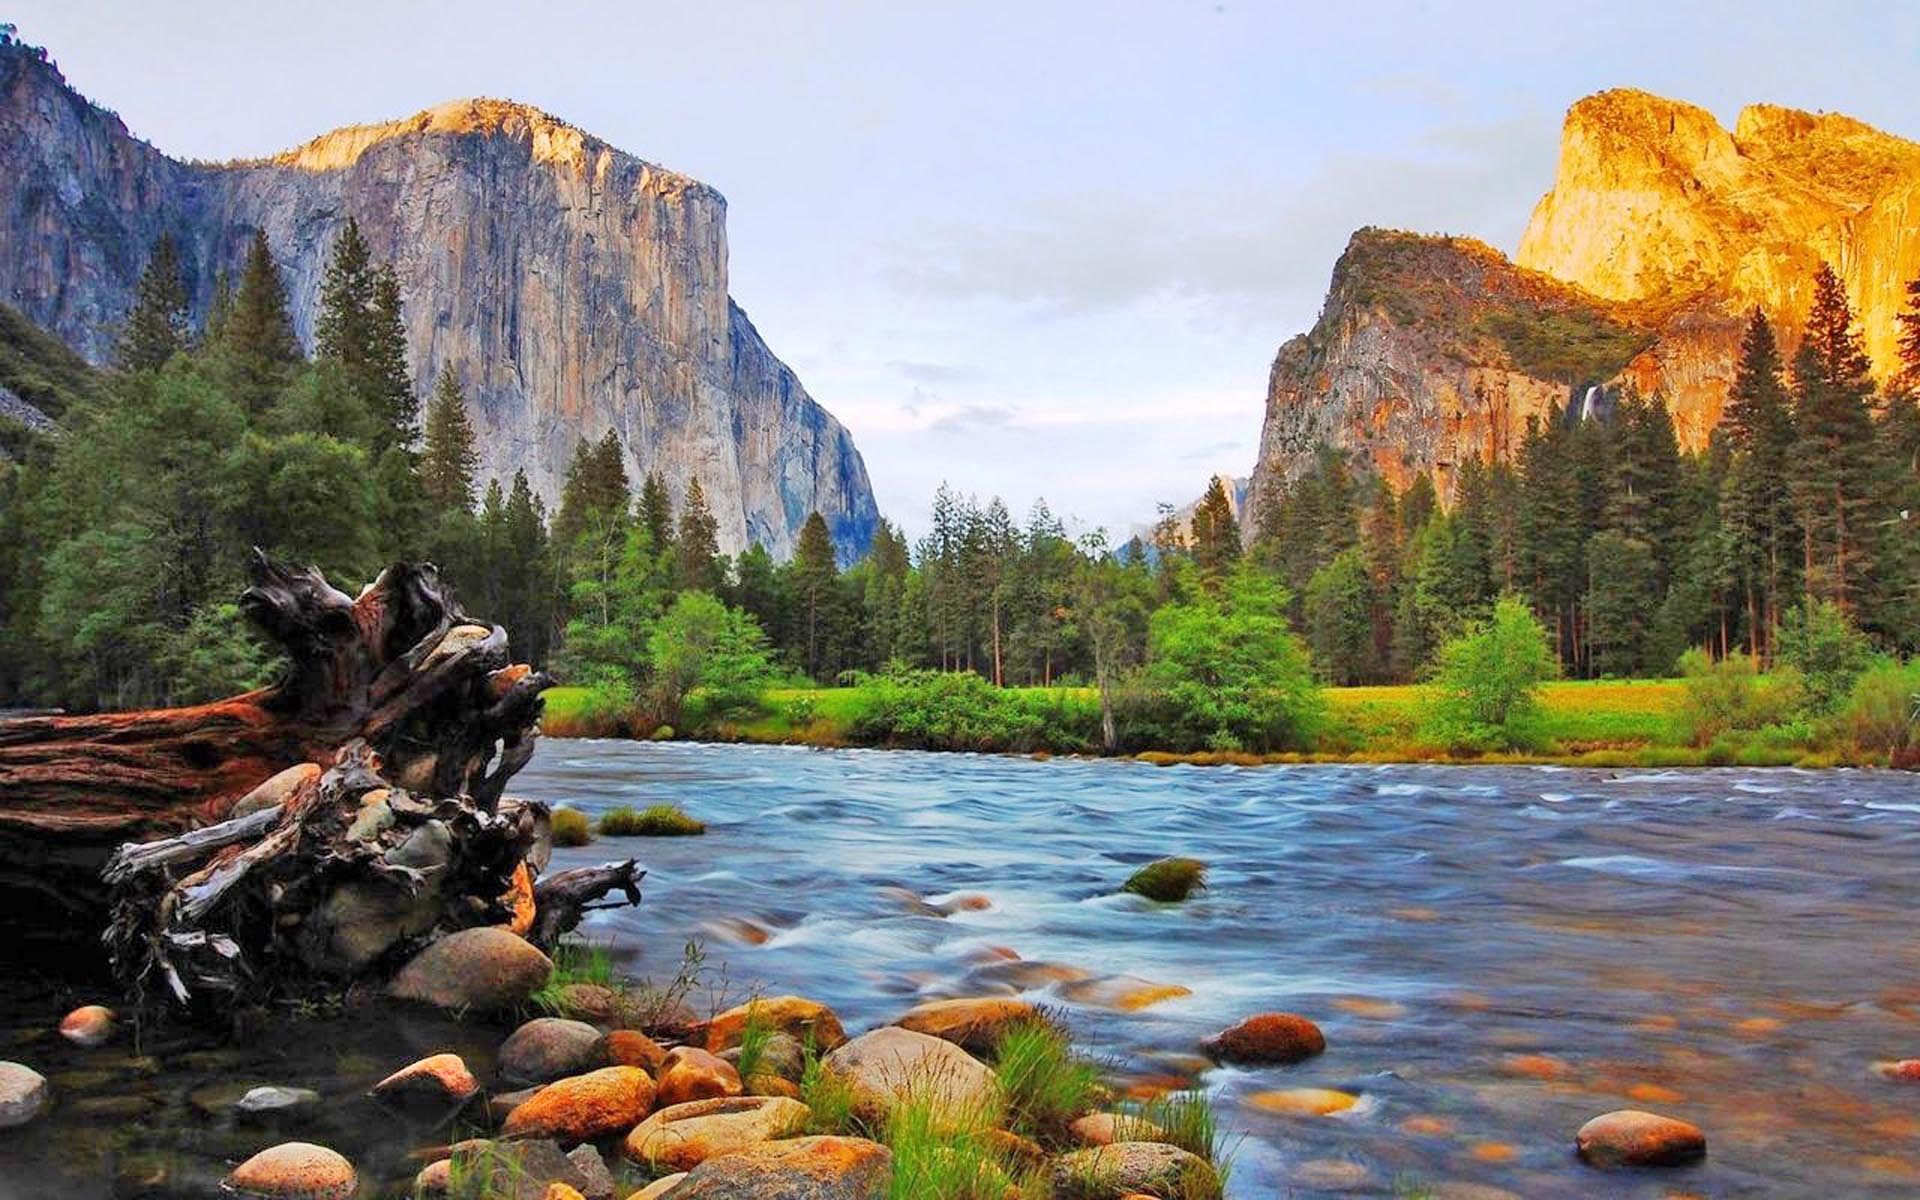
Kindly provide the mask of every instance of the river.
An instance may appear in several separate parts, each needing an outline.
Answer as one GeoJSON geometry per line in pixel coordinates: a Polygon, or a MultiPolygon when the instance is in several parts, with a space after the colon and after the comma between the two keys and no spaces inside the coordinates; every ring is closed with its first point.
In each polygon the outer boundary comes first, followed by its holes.
{"type": "MultiPolygon", "coordinates": [[[[885,1021],[923,998],[1019,992],[1061,1011],[1080,1045],[1124,1083],[1195,1082],[1209,1091],[1235,1146],[1230,1196],[1913,1196],[1920,1183],[1920,1088],[1876,1077],[1873,1062],[1920,1055],[1919,794],[1912,778],[1883,772],[1767,770],[1609,771],[1530,767],[1315,766],[1236,769],[916,753],[547,741],[512,790],[589,811],[673,800],[709,824],[704,838],[608,840],[556,853],[560,867],[634,853],[650,867],[642,909],[594,914],[585,930],[635,975],[671,976],[689,939],[703,942],[709,982],[737,1001],[752,991],[802,994],[834,1006],[852,1031],[885,1021]],[[1574,1160],[1572,1134],[1587,1118],[1621,1106],[1656,1109],[1701,1125],[1711,1145],[1705,1164],[1674,1172],[1603,1176],[1574,1160]],[[1199,1040],[1245,1015],[1274,1008],[1308,1014],[1326,1030],[1328,1053],[1290,1069],[1215,1069],[1194,1056],[1199,1040]],[[1136,864],[1177,852],[1209,863],[1211,889],[1182,905],[1155,905],[1114,891],[1136,864]],[[1341,1088],[1361,1101],[1336,1117],[1281,1117],[1251,1102],[1260,1092],[1305,1087],[1341,1088]],[[1190,989],[1133,1012],[1102,1005],[1114,976],[1190,989]]],[[[433,1025],[368,1033],[349,1014],[299,1038],[257,1038],[206,1071],[321,1087],[350,1102],[401,1055],[444,1048],[433,1025]]],[[[49,1119],[0,1137],[0,1194],[59,1159],[68,1196],[128,1195],[129,1165],[74,1148],[103,1119],[64,1101],[49,1119]]],[[[167,1148],[174,1181],[217,1178],[219,1156],[244,1152],[249,1134],[177,1097],[119,1119],[112,1132],[123,1158],[167,1148]]],[[[367,1170],[396,1180],[409,1170],[378,1121],[338,1118],[328,1132],[367,1170]]],[[[101,1077],[99,1064],[69,1054],[68,1073],[101,1077]]]]}

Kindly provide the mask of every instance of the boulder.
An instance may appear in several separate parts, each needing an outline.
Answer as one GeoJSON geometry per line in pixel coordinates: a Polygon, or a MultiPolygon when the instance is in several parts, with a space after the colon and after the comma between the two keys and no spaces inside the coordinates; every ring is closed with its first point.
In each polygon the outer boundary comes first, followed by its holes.
{"type": "Polygon", "coordinates": [[[1670,1167],[1695,1163],[1706,1155],[1706,1140],[1702,1131],[1687,1122],[1639,1110],[1617,1110],[1594,1118],[1581,1127],[1576,1136],[1576,1147],[1580,1158],[1591,1165],[1604,1168],[1627,1167],[1670,1167]]]}
{"type": "Polygon", "coordinates": [[[667,1051],[646,1034],[636,1030],[621,1029],[607,1033],[605,1041],[605,1054],[610,1064],[639,1067],[657,1076],[666,1056],[667,1051]]]}
{"type": "MultiPolygon", "coordinates": [[[[755,1074],[774,1075],[783,1079],[797,1081],[804,1071],[806,1055],[804,1046],[797,1038],[782,1032],[773,1032],[766,1036],[761,1046],[758,1061],[753,1069],[755,1074]]],[[[720,1053],[720,1057],[738,1069],[742,1047],[736,1046],[720,1053]]]]}
{"type": "Polygon", "coordinates": [[[687,1172],[678,1172],[656,1180],[629,1196],[626,1200],[661,1200],[679,1184],[687,1178],[687,1172]]]}
{"type": "Polygon", "coordinates": [[[638,1067],[615,1066],[552,1082],[510,1113],[502,1125],[503,1138],[551,1138],[564,1144],[581,1142],[633,1129],[653,1106],[655,1088],[651,1079],[638,1067]]]}
{"type": "Polygon", "coordinates": [[[949,1041],[890,1025],[868,1032],[838,1048],[821,1061],[824,1071],[844,1081],[853,1094],[855,1112],[871,1122],[881,1122],[904,1099],[927,1101],[938,1123],[962,1127],[991,1122],[999,1107],[998,1084],[991,1070],[949,1041]]]}
{"type": "Polygon", "coordinates": [[[46,1077],[18,1062],[0,1061],[0,1129],[10,1128],[26,1124],[41,1113],[50,1098],[46,1077]]]}
{"type": "Polygon", "coordinates": [[[1167,1133],[1158,1126],[1136,1115],[1107,1112],[1098,1112],[1081,1117],[1068,1125],[1069,1132],[1082,1146],[1095,1147],[1121,1142],[1139,1141],[1144,1142],[1164,1141],[1167,1133]]]}
{"type": "Polygon", "coordinates": [[[521,1085],[542,1083],[592,1070],[607,1063],[604,1039],[597,1027],[568,1018],[542,1017],[524,1023],[511,1034],[501,1046],[496,1063],[497,1073],[508,1083],[521,1085]]]}
{"type": "Polygon", "coordinates": [[[430,944],[403,967],[390,985],[393,996],[455,1010],[497,1011],[523,1005],[548,981],[553,963],[539,949],[504,928],[482,927],[463,930],[430,944]]]}
{"type": "Polygon", "coordinates": [[[308,1143],[288,1142],[261,1151],[238,1166],[223,1180],[222,1187],[226,1192],[253,1200],[351,1200],[357,1188],[357,1178],[352,1163],[329,1148],[308,1143]]]}
{"type": "Polygon", "coordinates": [[[707,1159],[765,1141],[788,1137],[800,1131],[811,1115],[808,1107],[796,1101],[778,1097],[726,1097],[697,1101],[660,1109],[634,1127],[624,1143],[627,1158],[656,1170],[689,1171],[707,1159]]]}
{"type": "Polygon", "coordinates": [[[562,1184],[584,1195],[593,1184],[585,1172],[552,1141],[538,1140],[503,1142],[475,1139],[454,1145],[448,1158],[430,1164],[415,1177],[414,1195],[423,1197],[448,1196],[456,1162],[460,1163],[464,1183],[459,1200],[465,1200],[470,1195],[484,1195],[489,1200],[546,1200],[552,1184],[562,1184]]]}
{"type": "Polygon", "coordinates": [[[480,1089],[480,1085],[459,1054],[441,1053],[419,1060],[387,1076],[370,1088],[370,1095],[384,1104],[402,1111],[436,1115],[464,1106],[480,1089]]]}
{"type": "Polygon", "coordinates": [[[578,982],[567,984],[558,989],[555,998],[556,1010],[578,1019],[600,1024],[612,1024],[619,1018],[625,1006],[624,996],[616,989],[600,984],[578,982]]]}
{"type": "Polygon", "coordinates": [[[1184,1149],[1157,1142],[1118,1142],[1107,1146],[1084,1149],[1061,1155],[1055,1162],[1052,1181],[1059,1200],[1119,1200],[1135,1192],[1156,1196],[1217,1195],[1218,1182],[1209,1163],[1184,1149]]]}
{"type": "Polygon", "coordinates": [[[1275,1012],[1253,1015],[1202,1043],[1203,1052],[1216,1062],[1249,1065],[1280,1065],[1296,1063],[1324,1052],[1326,1043],[1320,1028],[1309,1019],[1292,1013],[1275,1012]]]}
{"type": "Polygon", "coordinates": [[[705,1099],[739,1096],[743,1089],[742,1081],[733,1066],[710,1052],[693,1047],[682,1046],[668,1053],[662,1063],[658,1076],[658,1103],[664,1107],[705,1099]]]}
{"type": "Polygon", "coordinates": [[[739,1045],[750,1016],[761,1024],[791,1035],[804,1044],[811,1044],[818,1053],[826,1053],[847,1041],[843,1027],[835,1014],[825,1006],[798,996],[787,996],[757,998],[713,1017],[707,1028],[706,1044],[709,1050],[717,1052],[739,1045]]]}
{"type": "Polygon", "coordinates": [[[618,1187],[598,1149],[591,1145],[582,1144],[569,1151],[567,1157],[579,1171],[585,1183],[578,1188],[584,1200],[616,1200],[618,1187]]]}
{"type": "Polygon", "coordinates": [[[68,1041],[83,1047],[96,1047],[106,1042],[114,1032],[116,1016],[112,1009],[99,1005],[88,1005],[72,1010],[59,1024],[59,1034],[68,1041]]]}
{"type": "Polygon", "coordinates": [[[866,1139],[839,1137],[804,1137],[766,1142],[708,1160],[688,1174],[669,1194],[673,1200],[886,1200],[893,1159],[888,1148],[866,1139]]]}
{"type": "Polygon", "coordinates": [[[992,1054],[1008,1028],[1021,1023],[1040,1020],[1039,1010],[1029,1002],[1010,998],[966,998],[929,1001],[914,1008],[893,1023],[901,1028],[949,1041],[976,1055],[992,1054]]]}

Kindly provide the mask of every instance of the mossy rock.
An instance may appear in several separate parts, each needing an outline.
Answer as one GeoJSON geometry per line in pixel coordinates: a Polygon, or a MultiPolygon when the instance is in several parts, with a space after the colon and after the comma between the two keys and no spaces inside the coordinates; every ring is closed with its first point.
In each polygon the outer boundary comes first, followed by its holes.
{"type": "Polygon", "coordinates": [[[646,836],[657,837],[702,835],[706,832],[705,824],[688,815],[677,806],[668,804],[652,805],[643,811],[626,808],[617,809],[602,815],[598,829],[602,836],[646,836]]]}
{"type": "Polygon", "coordinates": [[[1122,886],[1122,891],[1137,894],[1157,902],[1170,903],[1183,901],[1196,891],[1205,890],[1207,866],[1192,858],[1172,857],[1154,861],[1134,872],[1122,886]]]}

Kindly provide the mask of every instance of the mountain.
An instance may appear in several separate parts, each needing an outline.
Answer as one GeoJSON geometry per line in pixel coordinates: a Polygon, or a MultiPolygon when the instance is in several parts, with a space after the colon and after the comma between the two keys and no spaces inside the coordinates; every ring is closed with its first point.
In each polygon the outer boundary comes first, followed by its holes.
{"type": "Polygon", "coordinates": [[[309,344],[328,251],[349,217],[400,279],[415,385],[423,394],[444,368],[458,372],[480,441],[482,479],[522,470],[551,504],[578,442],[615,430],[626,448],[630,477],[658,469],[677,494],[697,475],[716,516],[723,550],[739,550],[754,540],[785,557],[811,510],[825,516],[844,557],[863,551],[878,516],[864,464],[850,436],[770,350],[728,291],[725,199],[709,186],[634,157],[532,107],[500,100],[459,100],[399,121],[341,129],[268,159],[219,164],[180,161],[131,136],[119,118],[77,95],[40,51],[15,42],[0,44],[0,297],[98,363],[106,359],[150,246],[164,230],[182,246],[195,315],[205,312],[222,271],[236,276],[254,229],[264,230],[287,282],[296,330],[309,344]]]}
{"type": "Polygon", "coordinates": [[[1731,134],[1702,108],[1622,89],[1587,97],[1569,109],[1554,186],[1536,206],[1514,259],[1473,240],[1368,229],[1356,234],[1339,260],[1317,324],[1281,347],[1270,373],[1265,424],[1252,486],[1254,510],[1309,463],[1316,444],[1333,443],[1398,485],[1429,471],[1444,498],[1465,457],[1503,458],[1516,447],[1528,421],[1557,404],[1576,415],[1627,386],[1666,397],[1683,447],[1702,448],[1720,419],[1746,310],[1757,303],[1775,322],[1788,353],[1797,342],[1820,261],[1830,262],[1845,283],[1876,367],[1883,375],[1895,369],[1895,323],[1907,280],[1920,276],[1920,146],[1844,117],[1756,105],[1743,110],[1731,134]]]}

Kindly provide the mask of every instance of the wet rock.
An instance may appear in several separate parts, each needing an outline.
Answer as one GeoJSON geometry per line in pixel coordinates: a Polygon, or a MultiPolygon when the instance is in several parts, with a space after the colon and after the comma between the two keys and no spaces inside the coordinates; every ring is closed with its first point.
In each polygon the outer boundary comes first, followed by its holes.
{"type": "Polygon", "coordinates": [[[560,1011],[576,1019],[602,1024],[612,1023],[621,1015],[624,1001],[620,993],[611,987],[589,983],[570,983],[558,989],[555,997],[560,1011]]]}
{"type": "Polygon", "coordinates": [[[1255,1093],[1247,1097],[1247,1103],[1263,1111],[1293,1116],[1329,1116],[1352,1109],[1358,1102],[1358,1097],[1350,1093],[1331,1089],[1313,1088],[1300,1088],[1255,1093]]]}
{"type": "Polygon", "coordinates": [[[709,1050],[716,1052],[739,1045],[751,1013],[752,1019],[768,1027],[791,1035],[804,1044],[810,1044],[821,1054],[839,1047],[846,1041],[845,1032],[836,1015],[827,1007],[802,997],[788,995],[758,998],[715,1016],[708,1025],[706,1043],[709,1050]]]}
{"type": "Polygon", "coordinates": [[[464,1106],[480,1089],[480,1085],[459,1054],[443,1053],[430,1056],[400,1069],[375,1084],[369,1093],[387,1106],[409,1112],[437,1114],[464,1106]]]}
{"type": "Polygon", "coordinates": [[[1130,975],[1119,975],[1087,979],[1063,984],[1059,990],[1062,997],[1073,1002],[1129,1012],[1137,1011],[1168,1000],[1192,995],[1191,989],[1180,985],[1159,983],[1130,975]]]}
{"type": "Polygon", "coordinates": [[[725,1097],[674,1105],[657,1111],[634,1127],[624,1143],[627,1158],[657,1170],[689,1171],[713,1156],[727,1154],[761,1142],[787,1137],[803,1129],[811,1111],[798,1101],[775,1097],[725,1097]]]}
{"type": "Polygon", "coordinates": [[[1290,1177],[1294,1185],[1309,1192],[1335,1192],[1379,1194],[1379,1182],[1365,1165],[1345,1159],[1315,1159],[1300,1163],[1290,1177]]]}
{"type": "Polygon", "coordinates": [[[390,991],[398,998],[433,1004],[443,1008],[496,1011],[522,1005],[548,980],[553,963],[535,947],[504,928],[483,927],[464,930],[432,943],[404,966],[394,980],[390,991]]]}
{"type": "Polygon", "coordinates": [[[656,1180],[627,1198],[627,1200],[661,1200],[681,1182],[687,1178],[687,1172],[678,1172],[656,1180]]]}
{"type": "Polygon", "coordinates": [[[101,1121],[122,1122],[138,1119],[156,1108],[158,1102],[152,1097],[140,1095],[118,1095],[86,1097],[63,1106],[63,1111],[81,1119],[101,1121]]]}
{"type": "MultiPolygon", "coordinates": [[[[797,1082],[805,1068],[805,1049],[801,1042],[790,1034],[775,1031],[766,1037],[761,1046],[758,1061],[754,1068],[755,1074],[769,1074],[797,1082]]],[[[738,1068],[741,1048],[737,1046],[719,1053],[721,1058],[738,1068]]]]}
{"type": "Polygon", "coordinates": [[[1594,1118],[1581,1127],[1576,1137],[1576,1146],[1580,1159],[1595,1167],[1663,1167],[1684,1165],[1698,1161],[1706,1155],[1706,1139],[1700,1129],[1686,1122],[1641,1110],[1618,1110],[1594,1118]]]}
{"type": "Polygon", "coordinates": [[[59,1024],[59,1034],[71,1043],[88,1048],[100,1046],[110,1039],[115,1029],[116,1015],[111,1009],[100,1005],[89,1005],[72,1010],[59,1024]]]}
{"type": "Polygon", "coordinates": [[[1517,1054],[1508,1056],[1503,1063],[1504,1070],[1509,1074],[1548,1081],[1564,1078],[1572,1072],[1566,1062],[1554,1056],[1542,1054],[1517,1054]]]}
{"type": "Polygon", "coordinates": [[[598,1149],[591,1145],[581,1145],[568,1152],[567,1157],[576,1167],[585,1182],[578,1189],[584,1200],[614,1200],[617,1192],[617,1185],[598,1149]]]}
{"type": "Polygon", "coordinates": [[[501,1046],[496,1065],[499,1077],[512,1084],[542,1083],[595,1069],[607,1061],[603,1036],[595,1026],[567,1018],[544,1017],[525,1022],[501,1046]]]}
{"type": "Polygon", "coordinates": [[[708,1160],[688,1174],[670,1193],[672,1200],[884,1200],[888,1193],[892,1157],[888,1148],[866,1139],[839,1137],[804,1137],[762,1143],[708,1160]]]}
{"type": "Polygon", "coordinates": [[[539,1140],[504,1142],[475,1139],[455,1145],[449,1157],[428,1165],[415,1177],[414,1194],[418,1196],[448,1196],[456,1163],[464,1183],[460,1200],[470,1195],[486,1196],[487,1200],[545,1200],[554,1183],[562,1184],[584,1194],[591,1182],[581,1168],[552,1141],[539,1140]]]}
{"type": "Polygon", "coordinates": [[[224,1080],[195,1087],[188,1094],[188,1101],[192,1107],[209,1116],[218,1117],[230,1112],[254,1085],[244,1081],[224,1080]]]}
{"type": "Polygon", "coordinates": [[[891,1026],[873,1030],[841,1046],[822,1060],[823,1069],[846,1082],[853,1095],[855,1111],[865,1119],[881,1122],[899,1102],[910,1096],[929,1103],[936,1119],[950,1124],[970,1124],[980,1118],[991,1117],[998,1108],[998,1087],[991,1070],[949,1041],[891,1026]]]}
{"type": "Polygon", "coordinates": [[[496,1122],[501,1122],[514,1110],[538,1094],[547,1085],[535,1085],[526,1088],[508,1092],[490,1094],[487,1098],[486,1107],[489,1118],[496,1122]]]}
{"type": "Polygon", "coordinates": [[[44,1076],[23,1064],[0,1060],[0,1129],[17,1127],[31,1121],[43,1111],[49,1099],[49,1086],[44,1076]]]}
{"type": "Polygon", "coordinates": [[[323,1099],[318,1092],[310,1089],[282,1086],[264,1085],[250,1088],[233,1105],[236,1112],[246,1117],[263,1120],[290,1116],[316,1108],[323,1099]]]}
{"type": "Polygon", "coordinates": [[[1069,1132],[1081,1146],[1095,1147],[1130,1141],[1150,1142],[1165,1140],[1166,1132],[1155,1124],[1135,1115],[1099,1112],[1079,1118],[1068,1125],[1069,1132]]]}
{"type": "Polygon", "coordinates": [[[893,1023],[898,1027],[949,1041],[976,1055],[992,1053],[1009,1027],[1040,1019],[1039,1009],[1023,1000],[993,997],[937,1000],[918,1005],[893,1023]]]}
{"type": "Polygon", "coordinates": [[[1206,1161],[1187,1151],[1158,1142],[1125,1142],[1070,1152],[1056,1160],[1053,1177],[1056,1195],[1063,1200],[1119,1200],[1133,1192],[1159,1196],[1200,1195],[1217,1191],[1216,1175],[1206,1161]]]}
{"type": "Polygon", "coordinates": [[[1906,1059],[1902,1060],[1875,1063],[1873,1069],[1876,1074],[1891,1081],[1909,1083],[1920,1083],[1920,1059],[1906,1059]]]}
{"type": "Polygon", "coordinates": [[[581,1142],[635,1128],[653,1106],[655,1089],[652,1080],[640,1068],[615,1066],[552,1082],[510,1113],[503,1124],[502,1135],[507,1138],[550,1138],[565,1144],[581,1142]]]}
{"type": "Polygon", "coordinates": [[[646,1034],[636,1030],[616,1030],[606,1035],[604,1051],[610,1064],[639,1067],[656,1076],[665,1059],[667,1051],[646,1034]]]}
{"type": "Polygon", "coordinates": [[[253,1156],[234,1169],[223,1182],[223,1189],[235,1195],[263,1200],[351,1200],[357,1187],[357,1179],[353,1165],[336,1151],[310,1143],[290,1142],[272,1147],[253,1156]]]}
{"type": "Polygon", "coordinates": [[[1326,1043],[1321,1030],[1312,1020],[1293,1013],[1273,1012],[1251,1016],[1202,1043],[1203,1052],[1216,1062],[1250,1065],[1293,1064],[1324,1052],[1326,1043]]]}
{"type": "Polygon", "coordinates": [[[733,1066],[708,1051],[682,1046],[666,1054],[659,1072],[657,1100],[662,1108],[699,1100],[739,1096],[743,1089],[742,1081],[733,1066]]]}

